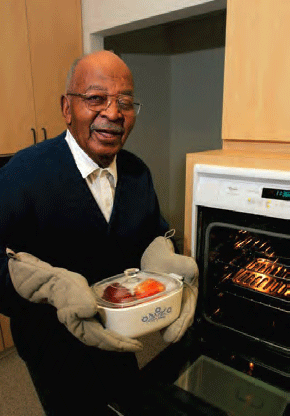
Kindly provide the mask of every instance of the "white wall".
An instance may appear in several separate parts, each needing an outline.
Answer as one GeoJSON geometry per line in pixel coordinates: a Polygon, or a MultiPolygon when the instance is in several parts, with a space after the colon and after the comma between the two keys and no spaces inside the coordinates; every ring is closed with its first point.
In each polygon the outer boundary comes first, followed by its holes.
{"type": "Polygon", "coordinates": [[[135,126],[124,147],[140,157],[147,164],[151,171],[155,186],[159,199],[161,210],[164,216],[169,218],[170,214],[169,209],[169,178],[170,124],[169,120],[170,110],[170,57],[166,56],[131,54],[123,54],[122,58],[131,70],[134,78],[136,100],[140,99],[142,106],[140,113],[137,117],[135,126]]]}
{"type": "Polygon", "coordinates": [[[103,37],[115,34],[146,27],[171,21],[198,14],[206,13],[214,10],[218,10],[226,7],[226,0],[122,0],[82,0],[82,16],[83,24],[84,52],[87,53],[95,49],[103,49],[103,37]]]}
{"type": "Polygon", "coordinates": [[[125,54],[121,56],[132,71],[135,81],[136,95],[144,105],[137,119],[137,123],[127,141],[125,148],[140,156],[150,168],[161,207],[162,212],[172,228],[176,228],[176,235],[181,247],[183,243],[185,187],[185,171],[186,153],[222,148],[221,132],[224,58],[224,48],[216,48],[169,56],[134,54],[125,54]]]}

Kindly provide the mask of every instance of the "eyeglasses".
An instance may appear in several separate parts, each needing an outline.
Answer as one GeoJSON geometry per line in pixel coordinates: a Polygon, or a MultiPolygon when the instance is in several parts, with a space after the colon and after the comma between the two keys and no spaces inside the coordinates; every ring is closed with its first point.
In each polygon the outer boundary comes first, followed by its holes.
{"type": "Polygon", "coordinates": [[[142,104],[134,102],[132,96],[128,95],[117,94],[113,95],[103,94],[93,94],[83,93],[85,94],[68,92],[66,95],[76,96],[77,97],[81,97],[85,102],[85,103],[90,110],[98,112],[103,111],[108,109],[112,102],[112,97],[116,97],[116,102],[118,106],[119,111],[130,114],[131,113],[137,115],[139,114],[142,104]]]}

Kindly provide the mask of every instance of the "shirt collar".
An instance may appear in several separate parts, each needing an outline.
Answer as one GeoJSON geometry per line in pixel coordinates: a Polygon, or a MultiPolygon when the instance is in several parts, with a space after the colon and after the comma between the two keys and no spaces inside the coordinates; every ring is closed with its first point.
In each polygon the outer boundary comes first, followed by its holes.
{"type": "MultiPolygon", "coordinates": [[[[79,145],[72,135],[69,130],[67,130],[65,138],[71,151],[74,158],[76,164],[83,178],[87,178],[90,174],[94,172],[98,169],[101,169],[99,165],[90,158],[83,150],[79,145]]],[[[117,182],[117,176],[116,155],[111,164],[106,168],[112,175],[114,179],[115,187],[117,182]]]]}

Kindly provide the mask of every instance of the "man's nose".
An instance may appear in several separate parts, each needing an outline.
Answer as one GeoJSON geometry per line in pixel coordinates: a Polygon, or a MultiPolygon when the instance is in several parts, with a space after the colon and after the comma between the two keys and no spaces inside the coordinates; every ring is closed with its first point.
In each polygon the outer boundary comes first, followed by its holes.
{"type": "Polygon", "coordinates": [[[117,99],[113,97],[110,97],[108,100],[106,107],[102,110],[101,109],[101,113],[105,115],[110,119],[116,119],[124,116],[120,110],[119,104],[117,99]]]}

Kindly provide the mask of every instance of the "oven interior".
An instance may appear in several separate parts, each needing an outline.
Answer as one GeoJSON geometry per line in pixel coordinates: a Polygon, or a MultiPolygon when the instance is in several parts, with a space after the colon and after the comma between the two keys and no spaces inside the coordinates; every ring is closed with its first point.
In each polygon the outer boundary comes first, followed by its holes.
{"type": "Polygon", "coordinates": [[[204,315],[206,319],[218,325],[222,325],[251,337],[256,337],[280,348],[289,348],[289,335],[285,330],[289,322],[290,278],[289,237],[278,233],[272,234],[268,232],[221,223],[213,223],[207,228],[204,256],[204,274],[205,282],[203,292],[205,302],[204,307],[204,315]]]}
{"type": "Polygon", "coordinates": [[[288,333],[290,306],[290,233],[288,221],[284,220],[203,207],[199,209],[198,220],[198,236],[199,240],[197,258],[202,278],[200,295],[201,301],[201,313],[204,320],[217,327],[221,327],[242,336],[253,340],[257,339],[268,347],[290,356],[290,346],[288,333]]]}

